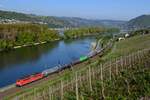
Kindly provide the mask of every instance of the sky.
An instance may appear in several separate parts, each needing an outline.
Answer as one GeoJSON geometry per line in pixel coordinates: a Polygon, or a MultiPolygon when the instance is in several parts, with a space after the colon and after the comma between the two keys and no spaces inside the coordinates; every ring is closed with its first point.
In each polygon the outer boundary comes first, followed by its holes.
{"type": "Polygon", "coordinates": [[[103,19],[122,20],[129,20],[135,17],[145,14],[150,14],[150,0],[0,0],[0,10],[14,11],[26,13],[33,14],[48,16],[56,16],[75,17],[79,17],[91,19],[103,19]]]}

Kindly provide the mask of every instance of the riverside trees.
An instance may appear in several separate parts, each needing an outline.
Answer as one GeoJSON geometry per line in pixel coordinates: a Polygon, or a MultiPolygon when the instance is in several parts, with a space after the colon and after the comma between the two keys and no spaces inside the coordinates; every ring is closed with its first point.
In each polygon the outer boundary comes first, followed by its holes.
{"type": "Polygon", "coordinates": [[[38,42],[46,42],[55,40],[60,38],[56,31],[48,29],[49,28],[45,25],[29,24],[0,24],[0,49],[7,49],[11,48],[15,46],[28,45],[38,42]]]}
{"type": "Polygon", "coordinates": [[[79,28],[67,30],[64,32],[65,38],[68,38],[66,39],[70,38],[74,38],[86,36],[91,35],[95,35],[103,33],[114,32],[118,32],[119,30],[115,28],[110,28],[96,27],[81,27],[83,28],[79,28]]]}

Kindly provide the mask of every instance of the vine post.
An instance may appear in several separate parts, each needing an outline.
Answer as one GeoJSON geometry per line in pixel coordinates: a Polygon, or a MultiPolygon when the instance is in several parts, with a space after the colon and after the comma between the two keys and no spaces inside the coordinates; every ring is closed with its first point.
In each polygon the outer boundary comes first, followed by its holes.
{"type": "Polygon", "coordinates": [[[64,91],[63,90],[63,81],[62,78],[60,84],[61,82],[61,100],[63,100],[64,91]]]}
{"type": "Polygon", "coordinates": [[[91,66],[89,66],[89,71],[88,69],[89,73],[88,71],[89,79],[90,91],[92,91],[92,87],[91,76],[91,66]]]}
{"type": "Polygon", "coordinates": [[[78,76],[76,75],[78,75],[76,71],[75,75],[76,83],[76,100],[79,100],[79,96],[78,85],[78,76]]]}
{"type": "Polygon", "coordinates": [[[101,75],[101,84],[102,90],[101,88],[102,97],[105,98],[104,90],[103,77],[103,65],[101,63],[100,69],[101,67],[100,73],[101,73],[100,77],[101,75]]]}

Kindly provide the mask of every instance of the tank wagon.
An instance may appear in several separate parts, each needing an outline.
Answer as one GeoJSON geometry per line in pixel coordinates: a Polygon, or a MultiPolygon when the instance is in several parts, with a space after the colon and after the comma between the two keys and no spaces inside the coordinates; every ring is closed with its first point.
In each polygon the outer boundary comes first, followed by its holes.
{"type": "Polygon", "coordinates": [[[45,77],[49,75],[50,74],[56,73],[60,71],[58,70],[61,69],[57,66],[49,69],[44,70],[42,73],[45,77]]]}

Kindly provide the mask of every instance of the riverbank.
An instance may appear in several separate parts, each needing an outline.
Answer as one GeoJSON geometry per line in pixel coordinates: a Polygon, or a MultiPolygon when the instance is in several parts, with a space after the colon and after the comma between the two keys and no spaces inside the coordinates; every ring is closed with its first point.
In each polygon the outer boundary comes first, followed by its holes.
{"type": "Polygon", "coordinates": [[[119,32],[119,29],[114,28],[110,28],[98,27],[81,27],[83,28],[74,29],[66,30],[64,33],[65,38],[69,39],[70,38],[75,38],[84,36],[89,35],[99,34],[100,35],[104,33],[108,33],[109,32],[110,33],[115,32],[119,32]]]}
{"type": "Polygon", "coordinates": [[[100,35],[99,33],[94,33],[92,34],[86,34],[82,36],[74,36],[70,38],[66,38],[64,37],[65,40],[71,39],[75,39],[88,37],[92,36],[92,37],[100,35]]]}
{"type": "Polygon", "coordinates": [[[35,46],[48,43],[53,42],[59,41],[62,40],[72,40],[84,38],[91,37],[95,37],[100,35],[98,34],[93,35],[89,34],[90,35],[86,35],[82,37],[78,37],[69,39],[56,39],[52,41],[49,41],[37,42],[34,43],[21,45],[12,47],[8,49],[0,49],[0,52],[6,51],[13,50],[25,47],[28,47],[35,46]]]}
{"type": "Polygon", "coordinates": [[[48,41],[38,42],[30,44],[26,44],[18,46],[14,46],[14,47],[7,49],[0,49],[0,52],[4,51],[13,50],[25,47],[28,47],[35,46],[48,43],[53,42],[60,41],[62,39],[56,39],[52,41],[48,41]]]}
{"type": "Polygon", "coordinates": [[[38,42],[27,45],[17,46],[13,47],[13,49],[16,49],[24,47],[35,46],[42,44],[45,44],[51,42],[59,41],[61,39],[54,39],[56,40],[50,41],[38,42]]]}
{"type": "Polygon", "coordinates": [[[53,42],[59,41],[62,40],[72,40],[84,38],[88,37],[92,37],[99,36],[99,34],[92,35],[90,34],[88,35],[86,35],[82,37],[79,37],[67,39],[56,39],[52,41],[49,41],[37,42],[34,43],[21,45],[12,47],[8,49],[0,49],[0,52],[5,51],[13,50],[25,47],[28,47],[35,46],[48,43],[53,42]]]}

